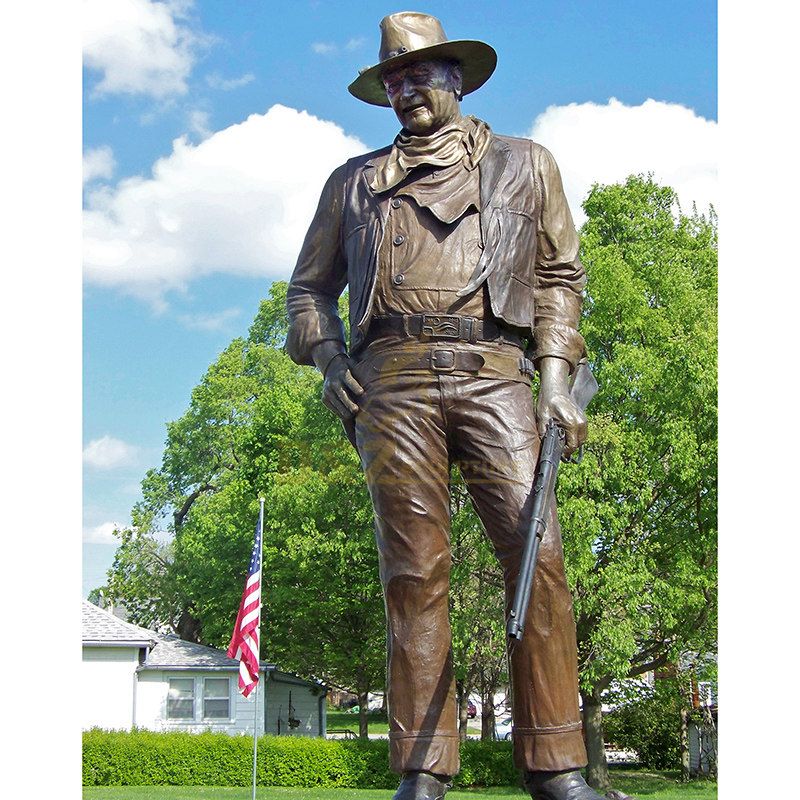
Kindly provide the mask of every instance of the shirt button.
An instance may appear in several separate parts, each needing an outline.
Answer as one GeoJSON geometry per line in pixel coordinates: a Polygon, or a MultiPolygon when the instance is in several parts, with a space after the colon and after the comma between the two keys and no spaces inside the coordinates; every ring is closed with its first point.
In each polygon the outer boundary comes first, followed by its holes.
{"type": "Polygon", "coordinates": [[[391,202],[391,206],[396,209],[400,207],[402,203],[402,201],[398,198],[394,198],[391,202]]]}
{"type": "Polygon", "coordinates": [[[403,274],[399,274],[395,276],[394,276],[393,280],[394,284],[399,285],[403,283],[404,281],[404,276],[403,274]]]}
{"type": "Polygon", "coordinates": [[[405,240],[405,236],[403,235],[398,235],[394,237],[393,242],[394,245],[397,246],[401,245],[405,240]]]}

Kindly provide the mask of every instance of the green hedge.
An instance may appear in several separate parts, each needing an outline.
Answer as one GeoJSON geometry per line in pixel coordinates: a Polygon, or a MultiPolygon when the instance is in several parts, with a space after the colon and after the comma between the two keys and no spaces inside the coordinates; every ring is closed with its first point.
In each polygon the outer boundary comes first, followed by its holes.
{"type": "MultiPolygon", "coordinates": [[[[113,785],[161,785],[248,786],[252,779],[252,737],[214,733],[153,732],[149,731],[115,732],[93,729],[83,734],[83,785],[88,786],[113,785]]],[[[315,738],[265,736],[258,739],[258,785],[296,787],[396,788],[398,778],[388,769],[388,740],[327,740],[315,738]]],[[[512,766],[511,743],[469,741],[461,745],[461,771],[453,783],[458,786],[494,786],[515,784],[519,777],[512,766]]]]}
{"type": "Polygon", "coordinates": [[[640,765],[645,768],[661,770],[680,769],[680,715],[682,704],[680,689],[675,679],[660,679],[655,682],[655,688],[644,691],[641,697],[623,704],[606,715],[603,720],[605,739],[622,748],[636,751],[640,765]]]}

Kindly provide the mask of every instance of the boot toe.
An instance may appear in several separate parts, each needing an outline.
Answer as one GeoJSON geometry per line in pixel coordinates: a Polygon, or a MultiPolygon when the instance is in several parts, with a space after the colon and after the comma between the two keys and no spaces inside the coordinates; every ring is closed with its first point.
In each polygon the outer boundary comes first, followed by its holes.
{"type": "Polygon", "coordinates": [[[525,778],[525,787],[530,793],[533,800],[606,800],[586,783],[578,769],[559,772],[527,772],[525,778]]]}
{"type": "Polygon", "coordinates": [[[404,775],[392,800],[442,800],[451,785],[448,778],[436,776],[432,774],[423,772],[409,772],[404,775]]]}

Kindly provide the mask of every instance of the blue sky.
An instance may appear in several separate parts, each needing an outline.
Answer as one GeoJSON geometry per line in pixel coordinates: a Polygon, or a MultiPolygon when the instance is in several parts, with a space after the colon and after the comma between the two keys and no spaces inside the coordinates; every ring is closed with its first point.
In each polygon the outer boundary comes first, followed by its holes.
{"type": "MultiPolygon", "coordinates": [[[[115,548],[109,530],[127,522],[146,468],[158,465],[167,422],[183,414],[193,387],[227,342],[245,332],[272,279],[286,278],[326,173],[350,155],[389,143],[398,130],[392,111],[359,103],[345,89],[360,68],[376,61],[380,17],[405,7],[373,2],[152,2],[148,0],[90,0],[85,5],[83,122],[85,267],[83,297],[84,593],[101,583],[115,548]]],[[[440,16],[449,38],[478,38],[495,46],[499,66],[487,85],[464,101],[463,110],[485,119],[499,133],[533,137],[548,146],[560,164],[575,218],[580,221],[580,201],[591,183],[623,179],[629,172],[650,170],[677,189],[684,205],[718,203],[716,175],[717,97],[716,4],[712,2],[545,2],[429,2],[417,9],[440,16]]]]}

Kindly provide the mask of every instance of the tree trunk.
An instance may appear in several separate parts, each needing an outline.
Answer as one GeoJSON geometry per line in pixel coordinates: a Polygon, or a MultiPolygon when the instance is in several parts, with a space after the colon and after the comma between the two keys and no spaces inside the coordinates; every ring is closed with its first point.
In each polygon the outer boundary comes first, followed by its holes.
{"type": "Polygon", "coordinates": [[[359,738],[366,741],[368,738],[368,690],[358,693],[359,707],[359,738]]]}
{"type": "Polygon", "coordinates": [[[605,752],[602,718],[602,704],[599,692],[595,691],[587,694],[582,691],[581,695],[583,707],[583,722],[588,761],[586,776],[587,783],[602,795],[612,789],[605,752]]]}
{"type": "Polygon", "coordinates": [[[181,613],[176,626],[176,632],[180,639],[194,643],[200,643],[201,628],[201,624],[200,620],[193,616],[189,609],[185,608],[181,613]]]}
{"type": "Polygon", "coordinates": [[[481,701],[482,705],[481,716],[481,741],[488,741],[494,740],[495,736],[495,720],[494,697],[496,687],[489,681],[484,678],[481,681],[481,701]]]}
{"type": "Polygon", "coordinates": [[[689,745],[689,711],[686,707],[682,707],[680,713],[680,747],[681,769],[681,782],[689,782],[691,775],[691,769],[689,745]]]}
{"type": "Polygon", "coordinates": [[[467,738],[467,732],[468,718],[467,713],[468,691],[463,681],[456,681],[459,726],[459,740],[463,743],[467,738]]]}

